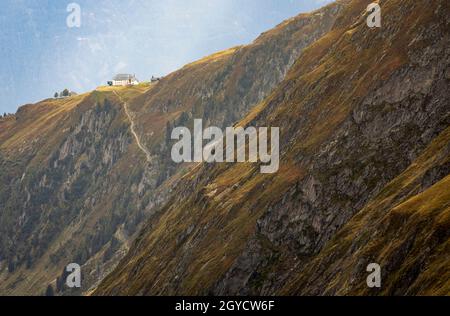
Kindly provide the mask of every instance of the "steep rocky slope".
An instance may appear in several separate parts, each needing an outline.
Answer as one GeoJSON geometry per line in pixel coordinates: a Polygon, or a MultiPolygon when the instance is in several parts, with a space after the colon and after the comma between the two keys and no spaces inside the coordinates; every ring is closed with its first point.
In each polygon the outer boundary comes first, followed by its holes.
{"type": "Polygon", "coordinates": [[[128,206],[130,200],[137,205],[138,199],[136,187],[140,181],[142,169],[139,165],[142,158],[134,146],[127,119],[119,102],[104,92],[96,92],[63,100],[47,100],[36,105],[21,107],[14,119],[1,122],[1,180],[0,196],[2,208],[1,213],[1,289],[1,294],[39,294],[60,275],[67,264],[73,261],[83,265],[93,254],[101,253],[99,264],[110,259],[103,252],[105,248],[118,246],[114,239],[121,240],[124,234],[132,234],[141,215],[128,206]],[[124,196],[121,187],[131,187],[129,197],[124,196]]]}
{"type": "Polygon", "coordinates": [[[158,83],[130,88],[101,88],[91,93],[60,100],[47,100],[20,108],[15,116],[0,120],[0,294],[42,294],[50,283],[58,294],[80,294],[80,292],[65,292],[63,270],[68,263],[75,262],[83,266],[83,287],[80,291],[86,291],[112,269],[128,248],[128,244],[145,220],[152,216],[179,180],[193,166],[173,164],[169,156],[171,145],[168,135],[174,125],[191,125],[194,118],[203,118],[206,124],[221,126],[232,124],[271,92],[284,77],[303,49],[329,31],[346,1],[342,1],[310,14],[303,14],[287,21],[261,36],[252,44],[231,49],[205,58],[169,75],[158,83]]]}
{"type": "Polygon", "coordinates": [[[366,24],[366,7],[371,1],[353,0],[340,12],[331,30],[303,51],[284,81],[240,123],[244,126],[280,126],[281,163],[279,172],[272,175],[260,175],[258,164],[204,164],[189,172],[174,190],[168,202],[147,223],[120,264],[100,285],[94,295],[204,294],[415,294],[449,294],[448,226],[449,187],[448,182],[448,129],[450,125],[449,94],[449,1],[409,1],[391,0],[379,1],[383,14],[383,27],[370,30],[366,24]],[[383,266],[383,288],[372,293],[364,287],[366,262],[377,262],[383,266]]]}
{"type": "Polygon", "coordinates": [[[446,128],[413,163],[410,167],[391,182],[336,234],[330,242],[297,274],[281,292],[305,295],[344,295],[348,294],[369,295],[379,294],[388,295],[450,295],[450,182],[450,128],[446,128]],[[383,285],[381,289],[369,289],[366,284],[366,267],[373,262],[381,264],[383,285]]]}

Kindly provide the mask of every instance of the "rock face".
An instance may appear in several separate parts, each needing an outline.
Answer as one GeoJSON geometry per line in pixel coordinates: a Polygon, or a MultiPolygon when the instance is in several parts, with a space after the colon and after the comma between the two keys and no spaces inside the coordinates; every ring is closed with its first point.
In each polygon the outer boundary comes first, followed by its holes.
{"type": "Polygon", "coordinates": [[[450,290],[449,279],[450,275],[449,264],[450,192],[449,188],[450,180],[450,128],[446,128],[414,162],[408,169],[393,180],[376,196],[330,240],[322,250],[301,268],[302,273],[292,272],[290,281],[278,293],[292,293],[304,295],[427,295],[448,295],[450,290]],[[378,263],[382,268],[382,278],[383,286],[379,289],[371,289],[366,284],[367,273],[366,268],[371,263],[378,263]]]}
{"type": "MultiPolygon", "coordinates": [[[[193,166],[175,165],[170,158],[171,141],[168,136],[174,126],[191,126],[194,118],[202,118],[206,125],[227,126],[233,124],[268,96],[283,79],[304,48],[320,38],[331,29],[346,2],[342,1],[310,14],[304,14],[284,22],[272,30],[263,34],[252,44],[224,51],[191,64],[171,74],[155,84],[137,86],[130,88],[102,88],[90,93],[57,100],[53,99],[22,107],[13,118],[0,119],[0,294],[42,294],[51,284],[60,295],[77,294],[88,291],[110,272],[127,251],[129,246],[146,219],[159,218],[160,206],[164,204],[180,180],[193,166]],[[65,291],[63,279],[65,266],[73,262],[82,265],[83,279],[81,291],[65,291]],[[130,129],[130,117],[134,128],[151,159],[147,160],[130,129]],[[124,102],[131,113],[125,113],[124,102]]],[[[192,224],[179,239],[179,244],[195,230],[192,224]]]]}
{"type": "Polygon", "coordinates": [[[366,9],[370,1],[355,0],[345,4],[328,32],[305,49],[273,93],[241,121],[242,126],[281,126],[281,160],[279,172],[273,175],[259,174],[259,165],[245,164],[203,165],[189,172],[174,189],[167,204],[157,210],[140,232],[128,253],[113,272],[98,286],[95,295],[155,295],[168,294],[191,295],[217,294],[238,295],[303,294],[325,295],[336,294],[449,294],[449,165],[450,87],[448,74],[449,64],[449,1],[382,1],[383,27],[370,30],[365,23],[366,9]],[[374,290],[366,286],[366,266],[374,261],[383,268],[383,288],[374,290]]]}

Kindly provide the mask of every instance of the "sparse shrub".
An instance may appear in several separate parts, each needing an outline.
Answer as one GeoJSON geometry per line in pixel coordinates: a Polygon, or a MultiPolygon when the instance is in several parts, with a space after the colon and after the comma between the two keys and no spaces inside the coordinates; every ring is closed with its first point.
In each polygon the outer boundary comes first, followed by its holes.
{"type": "Polygon", "coordinates": [[[14,262],[9,262],[8,265],[8,272],[9,272],[11,273],[15,271],[15,266],[14,262]]]}
{"type": "Polygon", "coordinates": [[[45,295],[46,296],[54,296],[54,291],[53,286],[49,284],[46,290],[45,295]]]}

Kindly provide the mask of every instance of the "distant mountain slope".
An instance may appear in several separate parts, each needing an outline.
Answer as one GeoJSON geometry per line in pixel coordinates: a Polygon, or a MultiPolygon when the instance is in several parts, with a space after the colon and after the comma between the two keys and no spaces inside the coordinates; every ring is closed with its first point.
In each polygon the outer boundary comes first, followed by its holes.
{"type": "Polygon", "coordinates": [[[343,9],[330,31],[303,51],[284,81],[240,123],[247,126],[280,126],[281,158],[280,171],[273,175],[261,175],[257,164],[238,164],[202,165],[185,176],[171,194],[169,201],[143,228],[125,257],[111,274],[105,278],[93,294],[100,295],[151,295],[174,294],[184,295],[225,294],[348,294],[408,294],[445,293],[448,286],[448,257],[444,256],[448,245],[448,170],[445,166],[448,142],[446,129],[450,126],[449,92],[449,1],[430,1],[382,0],[383,26],[379,29],[369,29],[366,24],[366,8],[371,1],[353,0],[343,9]],[[365,280],[363,264],[373,259],[381,262],[389,272],[381,292],[371,292],[361,287],[365,280]],[[411,182],[423,178],[422,189],[408,187],[402,175],[405,170],[411,182]],[[372,217],[383,217],[392,208],[392,214],[371,226],[372,217]],[[437,166],[426,177],[422,174],[432,165],[437,166]],[[378,200],[389,193],[390,203],[378,200]],[[421,229],[415,226],[422,220],[428,223],[421,229]],[[389,182],[406,187],[392,189],[389,182]],[[339,237],[355,239],[352,249],[350,241],[339,237]],[[400,237],[394,233],[398,228],[403,233],[400,237]],[[405,203],[398,206],[391,198],[405,203]],[[423,256],[430,256],[430,262],[425,262],[423,256]],[[417,243],[411,241],[417,233],[417,243]]]}
{"type": "Polygon", "coordinates": [[[329,31],[345,1],[324,8],[311,14],[302,14],[265,33],[251,45],[234,48],[205,58],[169,75],[156,84],[122,88],[102,87],[91,93],[59,100],[48,99],[37,104],[22,107],[14,117],[0,120],[0,294],[42,294],[50,283],[58,294],[81,294],[76,291],[64,291],[63,270],[68,263],[76,262],[83,266],[83,291],[87,291],[109,272],[128,249],[128,244],[145,221],[165,199],[177,182],[192,166],[174,164],[169,157],[171,145],[168,135],[174,125],[191,125],[193,118],[203,118],[206,124],[222,126],[232,124],[268,95],[284,77],[303,49],[329,31]]]}

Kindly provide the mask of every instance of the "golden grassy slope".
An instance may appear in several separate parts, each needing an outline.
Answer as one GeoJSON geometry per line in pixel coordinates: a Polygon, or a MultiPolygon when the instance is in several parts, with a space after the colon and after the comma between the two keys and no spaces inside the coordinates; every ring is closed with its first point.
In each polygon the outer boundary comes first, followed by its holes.
{"type": "MultiPolygon", "coordinates": [[[[192,294],[207,294],[232,266],[256,232],[257,222],[265,212],[273,206],[282,204],[281,200],[296,182],[301,182],[310,171],[294,162],[301,157],[314,158],[314,154],[330,140],[360,103],[363,98],[408,62],[406,44],[413,40],[414,33],[432,23],[432,13],[438,3],[431,4],[427,1],[402,2],[398,1],[386,1],[383,12],[385,17],[385,33],[391,27],[390,38],[383,41],[379,30],[368,30],[364,20],[366,7],[371,1],[356,0],[351,2],[338,19],[335,28],[305,50],[285,80],[276,90],[244,119],[244,123],[266,126],[282,126],[281,139],[286,141],[281,169],[276,175],[261,175],[255,166],[250,164],[209,166],[202,166],[186,177],[158,218],[152,220],[143,230],[130,251],[115,271],[107,277],[94,294],[102,295],[123,294],[127,295],[192,294]],[[382,57],[373,62],[379,52],[385,52],[382,57]],[[407,17],[399,20],[399,16],[407,17]]],[[[290,252],[281,245],[280,251],[290,252]]]]}
{"type": "MultiPolygon", "coordinates": [[[[59,152],[68,149],[62,147],[70,136],[76,138],[75,129],[87,130],[89,126],[81,122],[83,117],[92,117],[86,114],[97,110],[96,106],[108,100],[116,116],[108,130],[100,130],[93,142],[108,142],[128,131],[129,122],[114,92],[118,93],[129,105],[132,117],[136,120],[137,133],[145,141],[146,147],[157,152],[162,147],[167,123],[177,121],[183,113],[191,113],[196,117],[203,117],[205,112],[214,107],[208,118],[211,122],[223,122],[226,111],[240,117],[280,81],[284,72],[290,65],[289,60],[297,56],[300,49],[330,27],[333,21],[332,9],[327,17],[304,15],[290,21],[265,34],[253,44],[220,52],[188,65],[153,84],[146,83],[132,87],[99,87],[96,91],[71,98],[55,100],[51,99],[21,108],[14,119],[0,120],[0,157],[7,167],[0,175],[17,186],[16,195],[11,195],[7,186],[0,187],[0,193],[8,205],[8,226],[19,228],[11,230],[5,226],[6,237],[19,235],[20,242],[15,243],[11,256],[13,262],[20,255],[18,265],[13,274],[3,270],[0,292],[10,294],[40,294],[56,277],[62,270],[64,261],[73,261],[74,253],[80,250],[89,252],[92,247],[90,241],[98,237],[97,232],[107,229],[109,224],[118,217],[133,216],[140,212],[148,212],[150,199],[157,199],[184,174],[183,165],[157,191],[147,190],[137,194],[142,185],[132,182],[143,174],[148,175],[144,157],[131,137],[124,154],[113,160],[113,164],[103,177],[85,182],[82,187],[91,186],[87,195],[69,205],[64,197],[73,179],[78,176],[80,166],[87,166],[93,170],[104,167],[100,159],[89,161],[89,156],[99,148],[91,147],[78,157],[70,157],[58,167],[68,162],[69,166],[61,176],[64,180],[59,187],[45,188],[50,174],[56,173],[52,158],[58,160],[59,152]],[[35,201],[40,199],[39,190],[33,191],[32,186],[26,187],[30,183],[38,187],[41,182],[53,205],[38,205],[32,209],[22,206],[27,202],[22,198],[30,193],[35,201]],[[32,237],[21,231],[20,215],[26,213],[25,219],[33,218],[32,237]],[[31,240],[38,245],[49,243],[47,248],[36,256],[30,249],[31,240]],[[31,267],[25,267],[23,255],[33,254],[34,261],[31,267]],[[58,216],[72,218],[66,214],[74,212],[75,223],[68,224],[58,216]],[[48,239],[40,240],[43,232],[49,232],[48,227],[57,232],[48,239]],[[308,23],[317,25],[317,29],[310,27],[308,23]],[[128,198],[137,196],[131,203],[128,198]],[[50,261],[56,256],[57,263],[50,261]],[[314,37],[308,36],[314,31],[314,37]]],[[[106,243],[97,253],[89,253],[94,268],[99,263],[96,258],[102,257],[110,243],[106,243]]],[[[240,194],[243,202],[253,188],[250,183],[245,186],[240,194]]],[[[77,146],[92,135],[92,130],[87,134],[79,133],[77,146]]],[[[108,114],[103,113],[91,121],[92,126],[102,122],[108,114]]],[[[221,190],[225,190],[226,179],[217,180],[221,190]]],[[[168,171],[156,161],[155,167],[162,172],[168,171]]],[[[238,168],[233,174],[241,173],[238,168]]],[[[265,202],[271,197],[268,193],[265,202]]]]}

